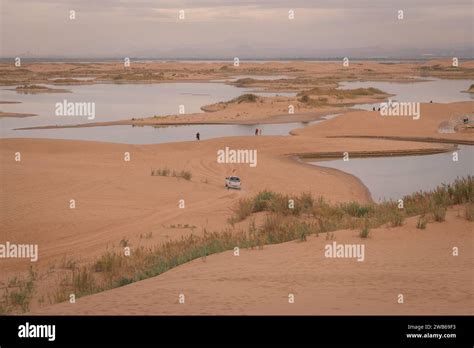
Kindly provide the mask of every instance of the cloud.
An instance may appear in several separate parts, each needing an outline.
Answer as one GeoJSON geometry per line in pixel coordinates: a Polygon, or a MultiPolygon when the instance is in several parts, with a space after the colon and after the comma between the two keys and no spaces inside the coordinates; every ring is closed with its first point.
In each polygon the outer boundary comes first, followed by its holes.
{"type": "Polygon", "coordinates": [[[54,55],[92,57],[126,54],[147,54],[161,56],[169,52],[186,57],[201,56],[232,55],[234,51],[242,52],[242,47],[247,47],[247,52],[257,56],[272,54],[288,56],[326,55],[337,50],[351,55],[371,47],[395,55],[403,50],[418,48],[451,50],[460,48],[465,50],[472,46],[472,4],[470,0],[318,0],[271,0],[267,1],[243,0],[139,0],[135,1],[129,0],[2,0],[0,53],[1,57],[23,55],[54,55]],[[67,16],[72,8],[77,12],[77,19],[71,22],[67,16]],[[405,20],[397,21],[397,12],[400,8],[405,12],[405,20]],[[291,7],[296,13],[294,21],[288,21],[288,11],[291,7]],[[184,9],[186,18],[183,22],[177,19],[179,9],[184,9]]]}

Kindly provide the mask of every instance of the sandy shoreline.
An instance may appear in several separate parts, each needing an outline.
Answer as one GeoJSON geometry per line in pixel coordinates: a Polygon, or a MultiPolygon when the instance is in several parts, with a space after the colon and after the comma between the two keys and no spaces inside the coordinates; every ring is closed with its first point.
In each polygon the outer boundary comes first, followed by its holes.
{"type": "Polygon", "coordinates": [[[474,145],[474,140],[462,139],[450,139],[430,137],[406,137],[400,136],[398,137],[394,136],[329,136],[329,138],[333,137],[334,138],[351,138],[380,139],[392,140],[407,141],[419,142],[442,143],[451,144],[466,145],[474,145]]]}
{"type": "Polygon", "coordinates": [[[10,117],[21,118],[28,117],[37,116],[37,114],[23,113],[19,113],[5,112],[1,112],[0,110],[0,118],[3,117],[10,117]]]}
{"type": "Polygon", "coordinates": [[[289,114],[273,115],[270,117],[260,119],[240,120],[230,120],[214,119],[198,121],[192,121],[203,114],[191,114],[184,116],[161,117],[141,119],[123,120],[104,122],[91,122],[82,124],[68,125],[54,125],[30,127],[17,128],[13,130],[57,129],[78,128],[117,126],[137,126],[135,127],[150,126],[154,127],[163,126],[205,125],[244,125],[267,124],[278,124],[300,122],[308,122],[320,120],[324,120],[323,116],[331,115],[335,113],[351,112],[356,110],[336,109],[329,109],[325,111],[301,113],[288,115],[289,114]]]}
{"type": "Polygon", "coordinates": [[[25,87],[20,86],[14,89],[8,89],[6,90],[14,91],[21,94],[40,94],[47,93],[45,94],[54,93],[73,93],[69,90],[65,89],[49,88],[40,86],[37,88],[25,87]]]}

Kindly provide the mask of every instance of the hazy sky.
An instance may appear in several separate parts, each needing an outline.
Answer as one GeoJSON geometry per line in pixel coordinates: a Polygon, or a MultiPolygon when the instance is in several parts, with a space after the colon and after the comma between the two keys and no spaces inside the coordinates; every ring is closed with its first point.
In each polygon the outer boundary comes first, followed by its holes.
{"type": "Polygon", "coordinates": [[[161,0],[0,0],[1,7],[0,18],[1,26],[0,57],[104,57],[209,58],[216,57],[267,58],[349,56],[420,56],[424,54],[441,54],[472,57],[474,8],[472,0],[277,0],[195,0],[189,1],[161,0]],[[291,9],[295,11],[295,18],[289,21],[287,12],[291,9]],[[70,10],[76,10],[76,20],[69,20],[70,10]],[[404,20],[398,20],[398,10],[404,10],[404,20]],[[184,10],[185,20],[179,20],[179,10],[184,10]]]}

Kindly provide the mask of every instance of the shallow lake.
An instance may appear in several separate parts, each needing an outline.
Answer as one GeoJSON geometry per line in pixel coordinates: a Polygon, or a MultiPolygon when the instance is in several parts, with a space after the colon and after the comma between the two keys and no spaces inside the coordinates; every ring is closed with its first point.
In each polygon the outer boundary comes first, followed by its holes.
{"type": "MultiPolygon", "coordinates": [[[[201,106],[218,102],[230,100],[250,91],[249,89],[235,87],[219,83],[164,83],[162,84],[101,84],[48,86],[52,88],[68,89],[73,93],[56,93],[24,94],[13,91],[14,87],[0,87],[0,100],[22,102],[17,104],[0,104],[0,110],[4,112],[33,113],[39,116],[23,118],[0,118],[0,137],[15,137],[51,138],[136,143],[155,143],[175,141],[190,139],[189,135],[196,130],[195,126],[186,126],[186,130],[173,127],[154,129],[150,127],[127,127],[123,126],[111,127],[64,129],[13,131],[18,128],[48,125],[66,125],[108,121],[145,117],[156,115],[161,116],[178,113],[180,105],[184,106],[185,113],[201,113],[201,106]],[[95,102],[95,119],[90,120],[86,117],[77,117],[55,116],[56,103],[63,103],[64,99],[68,102],[95,102]]],[[[228,126],[214,125],[212,126],[199,126],[208,137],[242,135],[249,133],[245,126],[228,126]]],[[[291,130],[290,126],[274,125],[260,125],[267,135],[279,135],[286,134],[291,130]]],[[[294,95],[294,93],[273,93],[261,92],[264,96],[283,95],[294,95]]]]}
{"type": "Polygon", "coordinates": [[[291,130],[298,128],[303,128],[309,124],[313,124],[320,121],[307,122],[309,123],[298,122],[279,124],[232,125],[189,125],[177,126],[155,127],[147,126],[143,127],[123,126],[113,126],[78,128],[52,129],[16,131],[15,137],[30,138],[42,138],[84,140],[134,144],[152,144],[185,141],[194,141],[196,133],[199,132],[201,140],[224,137],[237,136],[254,136],[256,128],[262,129],[262,136],[267,135],[288,135],[291,130]]]}
{"type": "Polygon", "coordinates": [[[398,200],[404,196],[420,190],[427,191],[431,190],[443,183],[448,184],[453,182],[456,178],[474,174],[474,146],[466,146],[460,145],[458,152],[458,161],[453,161],[453,152],[430,155],[371,158],[361,158],[349,159],[349,161],[337,160],[310,162],[312,164],[337,169],[351,174],[359,178],[370,191],[375,202],[380,202],[387,200],[398,200]]]}
{"type": "Polygon", "coordinates": [[[178,114],[180,105],[184,105],[186,113],[202,112],[199,108],[204,105],[232,99],[244,93],[245,89],[223,84],[207,83],[164,83],[162,84],[105,84],[48,86],[52,88],[69,89],[72,93],[21,94],[7,89],[15,87],[1,87],[1,100],[22,102],[19,104],[0,104],[1,111],[10,112],[35,113],[37,117],[18,119],[9,118],[6,127],[15,122],[24,127],[32,125],[59,124],[72,124],[92,122],[85,117],[61,117],[55,115],[55,105],[66,99],[69,102],[95,102],[95,122],[118,120],[135,117],[146,117],[158,115],[178,114]]]}
{"type": "MultiPolygon", "coordinates": [[[[4,112],[33,113],[39,116],[23,118],[0,118],[0,137],[47,138],[103,141],[125,143],[145,144],[193,140],[196,132],[200,131],[202,139],[230,136],[253,135],[256,128],[262,128],[264,135],[287,135],[289,131],[295,128],[304,127],[307,123],[270,124],[245,126],[237,125],[208,125],[155,128],[148,127],[113,126],[105,127],[14,131],[15,128],[51,125],[62,125],[109,121],[145,117],[156,115],[160,116],[179,113],[179,105],[184,105],[185,113],[201,112],[201,106],[231,99],[250,92],[266,96],[280,95],[292,97],[296,93],[269,93],[217,83],[163,83],[161,84],[101,84],[49,86],[53,88],[69,89],[72,93],[21,94],[13,91],[14,87],[0,87],[0,100],[22,102],[17,104],[0,104],[0,110],[4,112]],[[85,117],[55,116],[56,103],[61,103],[65,100],[72,102],[95,102],[95,120],[89,120],[85,117]]],[[[416,83],[367,82],[352,82],[342,83],[340,88],[374,87],[396,95],[395,99],[406,101],[451,101],[474,100],[470,94],[460,92],[467,89],[473,81],[467,80],[435,80],[416,83]]],[[[286,77],[283,75],[257,77],[273,79],[286,77]]],[[[370,105],[357,105],[370,109],[370,105]]]]}
{"type": "MultiPolygon", "coordinates": [[[[341,83],[339,89],[351,89],[373,87],[396,96],[389,98],[393,101],[408,102],[414,102],[427,103],[431,101],[438,103],[444,103],[460,101],[474,101],[474,94],[465,92],[474,81],[472,80],[454,80],[432,79],[419,82],[400,83],[398,82],[386,82],[366,81],[362,82],[358,81],[341,83]]],[[[373,104],[360,104],[355,107],[362,109],[370,110],[374,107],[378,108],[381,103],[373,104]]]]}

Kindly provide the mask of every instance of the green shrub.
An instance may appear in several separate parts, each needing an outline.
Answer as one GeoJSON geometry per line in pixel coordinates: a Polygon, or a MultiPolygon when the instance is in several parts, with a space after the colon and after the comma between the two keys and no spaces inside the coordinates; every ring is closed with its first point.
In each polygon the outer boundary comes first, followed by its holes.
{"type": "Polygon", "coordinates": [[[274,201],[277,195],[276,193],[268,191],[264,191],[259,193],[254,197],[253,202],[253,211],[251,212],[259,212],[269,210],[271,206],[272,201],[274,201]]]}
{"type": "Polygon", "coordinates": [[[371,212],[371,208],[368,206],[364,205],[360,205],[360,204],[356,202],[353,202],[349,203],[344,203],[340,205],[341,209],[345,212],[351,216],[356,217],[363,217],[367,215],[371,212]]]}

